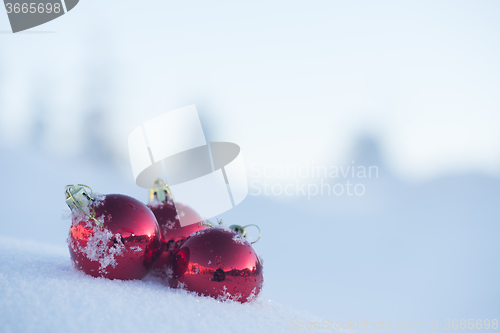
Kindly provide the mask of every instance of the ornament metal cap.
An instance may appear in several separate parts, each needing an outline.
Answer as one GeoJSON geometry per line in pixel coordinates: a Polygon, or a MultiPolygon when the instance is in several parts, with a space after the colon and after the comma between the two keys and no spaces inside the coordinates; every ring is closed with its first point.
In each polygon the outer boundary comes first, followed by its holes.
{"type": "Polygon", "coordinates": [[[153,183],[153,185],[150,189],[149,199],[149,203],[152,204],[155,200],[155,195],[158,200],[158,201],[163,202],[167,199],[173,199],[173,195],[169,187],[161,178],[157,178],[153,183]]]}
{"type": "Polygon", "coordinates": [[[70,209],[78,208],[77,204],[83,207],[88,206],[92,197],[92,196],[88,194],[85,188],[87,186],[80,184],[76,185],[69,185],[65,186],[66,202],[70,209]]]}
{"type": "Polygon", "coordinates": [[[82,184],[65,185],[66,202],[71,210],[75,209],[79,209],[85,215],[95,221],[101,227],[104,225],[96,219],[94,215],[95,215],[91,208],[91,203],[94,199],[92,190],[89,186],[82,184]],[[84,210],[84,206],[88,208],[88,212],[84,210]],[[90,190],[90,195],[87,191],[86,188],[90,190]]]}
{"type": "Polygon", "coordinates": [[[230,229],[236,232],[245,238],[247,238],[247,233],[246,228],[250,226],[253,226],[257,228],[259,232],[259,237],[254,241],[250,243],[253,244],[259,241],[261,237],[261,232],[260,228],[256,225],[255,224],[251,224],[249,225],[243,226],[237,225],[233,225],[229,226],[230,229]]]}
{"type": "MultiPolygon", "coordinates": [[[[250,224],[245,226],[236,225],[232,225],[228,228],[237,233],[246,239],[247,237],[247,233],[246,228],[250,226],[253,226],[257,228],[259,232],[259,237],[254,241],[249,243],[253,244],[259,241],[261,237],[261,231],[257,224],[250,224]]],[[[204,225],[210,228],[214,228],[214,225],[209,221],[199,222],[200,225],[204,225]]],[[[217,219],[218,225],[223,226],[222,218],[221,220],[217,219]]]]}

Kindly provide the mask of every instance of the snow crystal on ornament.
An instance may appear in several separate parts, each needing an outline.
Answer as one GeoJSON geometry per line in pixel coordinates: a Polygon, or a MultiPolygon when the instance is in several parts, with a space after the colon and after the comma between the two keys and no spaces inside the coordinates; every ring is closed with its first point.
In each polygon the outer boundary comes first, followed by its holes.
{"type": "Polygon", "coordinates": [[[105,200],[105,195],[100,194],[98,193],[94,193],[93,196],[93,204],[91,204],[95,207],[98,207],[104,204],[105,200]]]}
{"type": "Polygon", "coordinates": [[[254,287],[250,294],[247,298],[247,302],[251,302],[255,300],[256,298],[257,300],[257,289],[258,288],[254,287]]]}
{"type": "Polygon", "coordinates": [[[231,229],[226,225],[221,223],[222,224],[218,224],[214,226],[214,228],[222,230],[226,232],[232,233],[235,231],[231,229]]]}
{"type": "Polygon", "coordinates": [[[93,261],[97,261],[101,264],[99,271],[102,273],[107,273],[106,268],[110,265],[114,268],[117,264],[115,256],[119,255],[123,256],[123,252],[125,247],[121,240],[121,236],[118,232],[115,236],[107,229],[100,227],[94,229],[94,234],[90,237],[87,243],[87,246],[83,248],[83,252],[85,253],[86,257],[93,261]],[[114,246],[108,246],[108,242],[114,237],[114,246]]]}
{"type": "MultiPolygon", "coordinates": [[[[68,237],[68,243],[74,251],[82,253],[90,260],[99,262],[100,266],[99,271],[101,273],[107,274],[106,268],[111,265],[113,268],[117,266],[116,256],[123,256],[125,245],[123,244],[121,235],[117,232],[114,236],[111,231],[103,227],[97,226],[86,217],[85,218],[85,227],[93,231],[89,236],[85,246],[80,246],[79,242],[75,241],[68,237]],[[112,247],[107,244],[111,242],[113,242],[112,247]]],[[[103,218],[98,218],[99,222],[103,222],[103,218]]]]}
{"type": "Polygon", "coordinates": [[[173,269],[171,267],[167,267],[165,271],[167,278],[173,278],[174,274],[173,269]]]}
{"type": "Polygon", "coordinates": [[[164,205],[169,204],[167,205],[172,206],[173,204],[173,203],[172,199],[167,199],[167,201],[162,201],[164,202],[159,201],[157,197],[155,195],[155,198],[147,205],[151,207],[152,208],[157,208],[164,205]]]}
{"type": "Polygon", "coordinates": [[[105,222],[104,215],[102,215],[98,217],[97,220],[97,221],[103,225],[104,225],[105,222]]]}
{"type": "Polygon", "coordinates": [[[217,300],[223,302],[231,300],[232,301],[238,301],[241,297],[242,299],[242,294],[240,293],[233,295],[230,294],[227,290],[227,289],[225,285],[223,287],[222,294],[217,297],[217,300]]]}
{"type": "Polygon", "coordinates": [[[231,239],[236,243],[241,245],[245,245],[246,243],[246,241],[244,237],[239,234],[235,234],[233,238],[231,239]]]}
{"type": "Polygon", "coordinates": [[[189,237],[193,237],[201,234],[207,229],[204,229],[200,230],[196,232],[191,234],[189,237]]]}
{"type": "Polygon", "coordinates": [[[174,229],[175,227],[175,221],[173,221],[169,220],[165,225],[164,227],[165,229],[164,234],[168,232],[166,229],[174,229]]]}
{"type": "Polygon", "coordinates": [[[74,226],[78,225],[80,221],[84,220],[87,221],[87,226],[88,224],[88,218],[83,212],[76,208],[74,208],[71,210],[72,216],[72,226],[74,226]]]}
{"type": "Polygon", "coordinates": [[[143,250],[140,246],[133,246],[129,248],[135,252],[139,252],[143,250]]]}
{"type": "Polygon", "coordinates": [[[148,203],[148,207],[149,206],[152,208],[157,208],[163,204],[163,203],[158,200],[155,198],[153,201],[148,203]]]}

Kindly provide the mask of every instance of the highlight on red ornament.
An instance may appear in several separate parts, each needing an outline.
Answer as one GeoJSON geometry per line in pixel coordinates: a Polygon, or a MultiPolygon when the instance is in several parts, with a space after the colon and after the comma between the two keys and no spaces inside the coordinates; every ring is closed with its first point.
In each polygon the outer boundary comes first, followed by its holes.
{"type": "Polygon", "coordinates": [[[119,194],[93,195],[92,190],[86,185],[78,184],[65,187],[66,201],[72,212],[72,223],[69,231],[68,242],[72,263],[78,269],[92,276],[126,280],[144,278],[154,267],[161,253],[161,238],[159,228],[155,216],[145,204],[131,197],[119,194]]]}
{"type": "Polygon", "coordinates": [[[254,300],[261,291],[263,283],[263,267],[260,259],[251,245],[242,234],[230,229],[214,227],[199,231],[189,236],[176,253],[172,278],[170,280],[170,285],[175,288],[181,288],[201,295],[213,297],[219,300],[231,300],[243,303],[254,300]]]}

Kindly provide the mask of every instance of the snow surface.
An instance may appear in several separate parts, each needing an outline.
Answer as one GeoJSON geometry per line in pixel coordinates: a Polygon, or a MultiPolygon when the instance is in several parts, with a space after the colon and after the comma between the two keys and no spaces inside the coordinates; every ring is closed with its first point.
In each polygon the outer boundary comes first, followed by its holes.
{"type": "Polygon", "coordinates": [[[64,186],[76,182],[86,184],[101,193],[123,193],[147,202],[148,192],[136,186],[130,173],[121,176],[111,164],[98,165],[85,158],[62,159],[29,149],[8,150],[0,147],[0,280],[0,332],[8,331],[7,324],[14,332],[35,331],[85,331],[121,328],[121,319],[134,329],[165,326],[165,331],[194,331],[203,326],[207,330],[217,327],[219,331],[255,330],[258,324],[266,330],[290,330],[289,320],[305,312],[333,321],[365,320],[403,322],[469,318],[498,318],[500,290],[500,243],[497,238],[500,233],[500,180],[479,174],[451,175],[422,184],[410,184],[394,178],[387,169],[380,169],[380,178],[365,181],[366,193],[363,197],[333,196],[278,198],[250,195],[235,208],[219,216],[226,225],[259,224],[263,237],[252,246],[264,260],[264,287],[257,303],[251,306],[234,304],[217,304],[214,300],[197,298],[163,288],[152,280],[129,282],[97,280],[71,270],[66,240],[70,224],[69,210],[64,201],[64,186]],[[136,316],[122,304],[126,298],[142,303],[134,306],[136,316]],[[195,312],[211,317],[202,322],[191,322],[195,312]],[[277,306],[274,302],[294,308],[299,313],[277,306]],[[154,316],[155,324],[140,318],[154,316]],[[89,308],[87,317],[76,314],[89,308]],[[193,308],[189,300],[200,300],[193,308]]]}
{"type": "Polygon", "coordinates": [[[107,331],[130,332],[269,332],[289,331],[291,319],[306,320],[319,319],[301,310],[294,310],[283,306],[266,295],[266,281],[259,297],[251,305],[232,302],[219,302],[214,299],[192,295],[182,290],[172,290],[150,276],[140,281],[121,281],[90,277],[72,268],[66,240],[71,223],[70,212],[64,201],[64,186],[73,183],[84,183],[101,193],[123,193],[146,201],[148,192],[134,185],[132,177],[125,178],[108,165],[96,165],[83,160],[76,164],[31,150],[11,150],[0,148],[0,209],[2,213],[0,220],[0,332],[100,332],[107,331]]]}
{"type": "Polygon", "coordinates": [[[0,236],[0,332],[100,332],[105,331],[128,332],[265,332],[276,332],[289,330],[291,319],[312,321],[314,317],[283,307],[261,297],[249,304],[242,304],[230,301],[220,303],[214,299],[190,294],[182,290],[172,290],[150,276],[141,281],[124,281],[90,277],[72,268],[67,248],[40,244],[35,242],[0,236]]]}

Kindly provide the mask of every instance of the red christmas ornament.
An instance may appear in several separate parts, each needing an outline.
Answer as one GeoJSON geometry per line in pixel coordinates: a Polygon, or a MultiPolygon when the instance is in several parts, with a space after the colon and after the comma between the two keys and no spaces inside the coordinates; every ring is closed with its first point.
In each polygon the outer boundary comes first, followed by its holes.
{"type": "Polygon", "coordinates": [[[160,229],[162,241],[162,253],[154,269],[155,273],[160,276],[165,277],[171,276],[171,271],[175,253],[188,236],[198,231],[205,229],[204,224],[193,224],[182,227],[176,210],[176,206],[179,210],[179,214],[184,214],[191,215],[196,220],[201,221],[203,220],[194,210],[187,206],[178,203],[174,204],[169,188],[161,179],[157,179],[150,191],[150,201],[148,206],[156,217],[160,229]]]}
{"type": "Polygon", "coordinates": [[[170,281],[172,287],[182,288],[200,295],[210,296],[222,300],[231,299],[243,303],[253,300],[260,293],[263,283],[263,268],[259,258],[249,242],[241,235],[234,231],[220,228],[209,228],[191,235],[180,247],[176,254],[176,260],[174,264],[173,277],[170,281]]]}
{"type": "Polygon", "coordinates": [[[69,231],[68,242],[72,262],[76,268],[92,276],[126,280],[133,279],[142,279],[150,272],[156,263],[161,253],[161,240],[158,225],[154,216],[147,206],[132,197],[118,194],[111,194],[93,198],[84,188],[88,186],[79,184],[66,187],[67,202],[72,210],[72,224],[69,231]]]}

